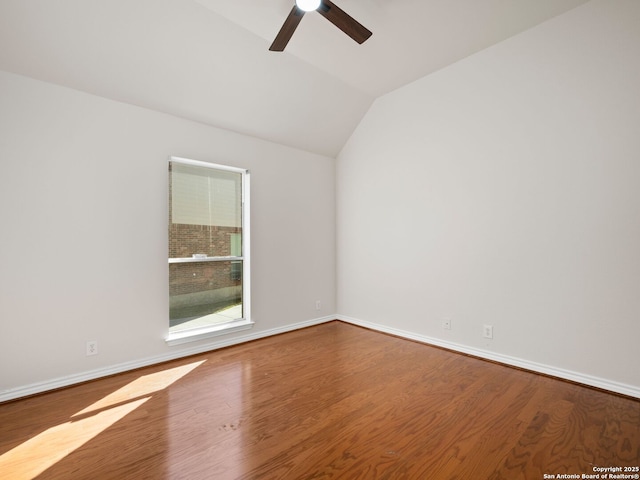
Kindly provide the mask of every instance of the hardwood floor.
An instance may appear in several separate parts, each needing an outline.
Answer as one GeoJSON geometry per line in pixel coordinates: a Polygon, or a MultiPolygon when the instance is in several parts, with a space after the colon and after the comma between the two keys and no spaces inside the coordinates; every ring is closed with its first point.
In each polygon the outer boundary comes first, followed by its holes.
{"type": "Polygon", "coordinates": [[[333,322],[124,374],[46,394],[0,405],[0,479],[288,479],[541,479],[560,474],[594,474],[594,467],[637,467],[640,463],[640,401],[510,368],[338,322],[333,322]]]}

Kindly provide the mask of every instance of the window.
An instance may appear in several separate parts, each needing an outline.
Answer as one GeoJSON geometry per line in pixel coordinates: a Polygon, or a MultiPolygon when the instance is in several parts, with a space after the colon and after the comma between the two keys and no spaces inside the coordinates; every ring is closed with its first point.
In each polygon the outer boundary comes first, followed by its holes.
{"type": "Polygon", "coordinates": [[[172,157],[169,163],[169,329],[168,344],[176,344],[251,327],[252,323],[249,314],[249,249],[248,200],[249,175],[247,170],[180,158],[172,157]]]}

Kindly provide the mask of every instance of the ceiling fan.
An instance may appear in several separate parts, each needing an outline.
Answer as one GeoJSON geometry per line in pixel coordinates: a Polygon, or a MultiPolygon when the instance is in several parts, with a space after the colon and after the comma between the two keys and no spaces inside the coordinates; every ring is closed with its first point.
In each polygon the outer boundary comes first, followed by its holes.
{"type": "Polygon", "coordinates": [[[361,44],[371,36],[372,32],[367,29],[353,18],[329,0],[297,0],[269,49],[271,51],[283,51],[288,43],[302,18],[306,12],[315,10],[358,43],[361,44]]]}

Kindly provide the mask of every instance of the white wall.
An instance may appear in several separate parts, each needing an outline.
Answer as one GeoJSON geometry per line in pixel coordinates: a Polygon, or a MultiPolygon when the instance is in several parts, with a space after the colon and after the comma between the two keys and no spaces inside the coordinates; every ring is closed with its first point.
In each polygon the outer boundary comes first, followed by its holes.
{"type": "Polygon", "coordinates": [[[337,166],[338,222],[338,312],[346,319],[403,334],[640,396],[638,341],[640,337],[640,19],[640,2],[633,0],[596,0],[378,99],[339,156],[337,166]],[[494,340],[482,339],[482,324],[494,325],[494,340]],[[452,317],[452,330],[442,330],[442,318],[452,317]]]}
{"type": "Polygon", "coordinates": [[[222,338],[168,348],[164,339],[168,331],[167,200],[167,160],[172,155],[249,168],[252,175],[252,247],[253,330],[225,337],[224,342],[271,333],[309,322],[335,312],[335,160],[221,130],[22,77],[0,71],[0,400],[99,374],[208,348],[222,338]],[[98,340],[99,355],[85,356],[85,341],[98,340]],[[314,309],[317,299],[322,300],[322,311],[314,309]]]}

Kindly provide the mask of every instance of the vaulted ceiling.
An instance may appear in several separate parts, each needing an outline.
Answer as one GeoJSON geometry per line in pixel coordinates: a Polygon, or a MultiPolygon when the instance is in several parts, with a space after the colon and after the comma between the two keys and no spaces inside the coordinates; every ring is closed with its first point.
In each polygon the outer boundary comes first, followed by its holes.
{"type": "Polygon", "coordinates": [[[306,14],[283,54],[267,51],[295,0],[0,0],[0,69],[144,107],[329,156],[336,156],[376,97],[400,87],[588,1],[584,0],[333,0],[338,5],[373,32],[373,36],[360,46],[315,12],[306,14]]]}

